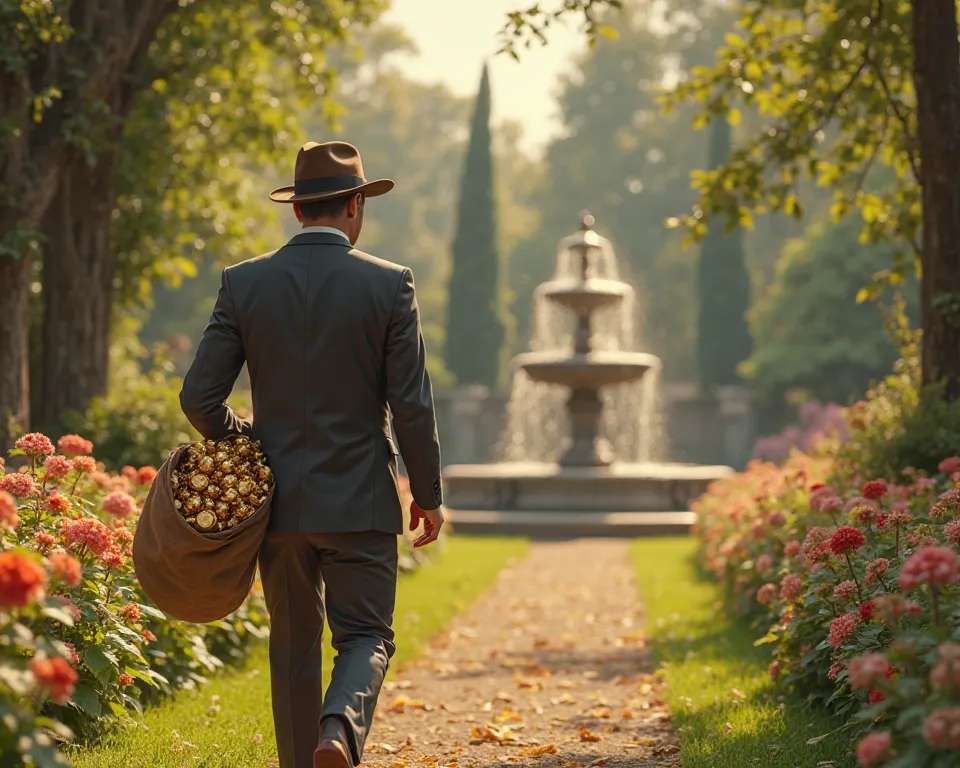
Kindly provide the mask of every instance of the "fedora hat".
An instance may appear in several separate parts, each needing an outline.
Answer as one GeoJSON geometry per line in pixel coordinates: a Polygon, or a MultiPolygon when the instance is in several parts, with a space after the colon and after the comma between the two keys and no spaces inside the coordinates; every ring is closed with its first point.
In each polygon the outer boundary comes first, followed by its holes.
{"type": "Polygon", "coordinates": [[[325,200],[361,193],[366,197],[375,197],[386,193],[394,187],[394,181],[389,179],[367,181],[364,176],[360,154],[356,147],[346,142],[333,141],[323,143],[309,142],[302,146],[297,155],[293,185],[279,188],[270,193],[270,200],[280,203],[293,203],[325,200]]]}

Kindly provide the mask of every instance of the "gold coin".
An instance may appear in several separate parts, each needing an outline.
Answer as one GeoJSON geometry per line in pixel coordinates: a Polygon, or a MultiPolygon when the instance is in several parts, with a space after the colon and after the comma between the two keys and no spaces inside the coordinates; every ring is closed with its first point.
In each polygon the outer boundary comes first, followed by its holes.
{"type": "Polygon", "coordinates": [[[197,527],[203,530],[207,530],[213,527],[217,521],[216,516],[211,512],[204,510],[197,515],[196,520],[197,527]]]}
{"type": "Polygon", "coordinates": [[[190,476],[189,484],[195,491],[202,491],[209,486],[209,478],[205,474],[198,472],[190,476]]]}

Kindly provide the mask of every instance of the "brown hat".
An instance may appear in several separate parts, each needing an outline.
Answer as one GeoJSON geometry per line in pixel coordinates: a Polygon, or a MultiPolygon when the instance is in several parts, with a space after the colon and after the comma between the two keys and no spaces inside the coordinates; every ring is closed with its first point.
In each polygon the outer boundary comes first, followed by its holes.
{"type": "Polygon", "coordinates": [[[323,143],[309,142],[301,147],[296,160],[294,185],[276,189],[269,195],[272,201],[282,203],[292,203],[324,200],[361,193],[366,197],[375,197],[386,193],[394,187],[394,181],[387,179],[367,181],[364,177],[360,155],[356,147],[346,142],[333,141],[323,143]]]}

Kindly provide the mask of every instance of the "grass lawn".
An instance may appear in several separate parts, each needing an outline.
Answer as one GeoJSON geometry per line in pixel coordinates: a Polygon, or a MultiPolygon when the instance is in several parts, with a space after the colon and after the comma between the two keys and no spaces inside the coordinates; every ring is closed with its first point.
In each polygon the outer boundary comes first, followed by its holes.
{"type": "Polygon", "coordinates": [[[769,648],[752,646],[758,634],[724,612],[721,592],[715,584],[699,579],[692,558],[697,543],[692,538],[640,539],[631,545],[640,594],[646,605],[648,634],[657,660],[661,663],[667,686],[666,696],[681,738],[681,755],[684,768],[818,768],[853,768],[856,764],[847,732],[835,733],[813,746],[806,741],[838,729],[839,721],[823,712],[816,712],[782,694],[768,678],[769,648]]]}
{"type": "MultiPolygon", "coordinates": [[[[276,755],[269,698],[269,671],[265,646],[255,649],[244,668],[211,681],[199,691],[183,693],[147,711],[140,726],[116,732],[95,749],[78,750],[70,755],[73,768],[180,768],[187,765],[202,768],[267,768],[276,755]]],[[[397,650],[392,669],[417,656],[425,645],[446,623],[489,586],[506,563],[525,554],[527,542],[521,539],[451,537],[440,556],[414,573],[401,579],[396,610],[397,650]]],[[[331,671],[332,649],[325,644],[325,676],[331,671]]]]}

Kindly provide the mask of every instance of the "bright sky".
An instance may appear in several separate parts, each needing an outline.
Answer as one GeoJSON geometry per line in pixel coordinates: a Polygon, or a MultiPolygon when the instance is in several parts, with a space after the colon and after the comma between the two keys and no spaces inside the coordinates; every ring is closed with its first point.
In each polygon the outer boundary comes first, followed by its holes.
{"type": "Polygon", "coordinates": [[[389,20],[403,27],[420,49],[419,57],[406,57],[400,62],[401,68],[411,77],[425,81],[441,81],[458,94],[475,94],[484,58],[490,61],[494,121],[513,117],[524,124],[527,147],[539,151],[557,129],[555,94],[558,75],[566,70],[570,61],[585,45],[585,37],[577,28],[573,18],[562,28],[553,28],[546,47],[536,44],[528,50],[521,50],[521,62],[517,62],[505,54],[495,55],[499,46],[498,33],[506,20],[506,13],[519,7],[530,7],[530,0],[393,0],[393,7],[387,15],[389,20]]]}

